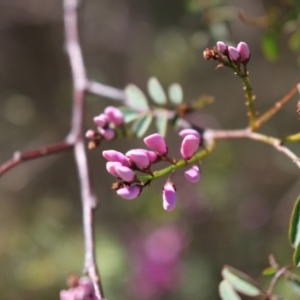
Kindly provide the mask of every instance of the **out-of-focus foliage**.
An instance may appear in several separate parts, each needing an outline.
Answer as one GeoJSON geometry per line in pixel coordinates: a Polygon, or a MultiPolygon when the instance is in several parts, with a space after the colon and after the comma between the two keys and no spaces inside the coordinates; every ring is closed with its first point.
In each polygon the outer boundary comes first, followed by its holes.
{"type": "MultiPolygon", "coordinates": [[[[137,139],[123,139],[107,143],[89,154],[94,184],[100,200],[97,216],[97,252],[104,288],[108,299],[199,299],[203,300],[218,299],[218,286],[223,265],[227,263],[248,274],[267,287],[270,277],[261,277],[261,272],[267,265],[267,256],[271,251],[281,264],[291,264],[292,251],[287,238],[288,224],[294,201],[299,194],[299,171],[290,161],[270,147],[250,141],[219,141],[215,151],[201,165],[202,176],[199,184],[193,185],[184,181],[181,173],[174,176],[179,204],[175,211],[168,213],[162,209],[161,188],[164,182],[155,182],[136,200],[128,201],[118,198],[110,188],[113,178],[107,175],[101,151],[105,149],[116,149],[124,152],[143,143],[137,139]]],[[[214,70],[214,65],[203,59],[202,52],[205,47],[214,45],[219,39],[235,44],[242,40],[250,45],[252,54],[249,70],[257,99],[256,103],[258,111],[262,112],[289,90],[299,78],[299,69],[290,48],[299,53],[297,28],[299,12],[297,1],[252,1],[175,0],[160,1],[89,0],[83,7],[81,19],[81,38],[87,71],[91,78],[122,89],[130,82],[146,91],[148,78],[155,75],[166,91],[169,85],[177,81],[183,88],[185,101],[191,103],[204,94],[216,96],[214,103],[188,117],[198,126],[217,128],[240,128],[246,126],[247,120],[242,87],[235,76],[227,69],[214,70]],[[253,25],[240,20],[238,13],[242,11],[254,18],[270,16],[273,9],[281,12],[267,28],[253,25]],[[279,59],[273,64],[266,61],[261,47],[267,48],[279,59]],[[267,42],[265,36],[278,33],[267,42]],[[286,3],[286,10],[282,10],[282,3],[286,3]]],[[[64,280],[69,273],[81,274],[83,259],[83,243],[79,189],[72,153],[66,153],[23,164],[0,178],[0,266],[3,271],[0,282],[0,298],[8,300],[58,299],[59,290],[65,288],[64,280]]],[[[0,0],[0,158],[2,162],[9,158],[15,150],[33,148],[63,139],[68,132],[71,113],[71,80],[68,62],[64,49],[61,0],[0,0]]],[[[295,100],[262,129],[267,133],[282,136],[298,131],[299,125],[295,100]]],[[[86,104],[86,128],[90,127],[93,116],[103,111],[104,106],[115,104],[109,100],[89,95],[86,104]]],[[[167,135],[170,155],[178,156],[180,140],[174,132],[167,135]]],[[[283,281],[278,284],[278,292],[290,300],[295,300],[300,297],[283,281]]],[[[178,87],[171,92],[179,99],[178,87]]],[[[148,133],[157,129],[151,125],[148,133]]],[[[293,150],[298,153],[298,143],[293,150]]]]}

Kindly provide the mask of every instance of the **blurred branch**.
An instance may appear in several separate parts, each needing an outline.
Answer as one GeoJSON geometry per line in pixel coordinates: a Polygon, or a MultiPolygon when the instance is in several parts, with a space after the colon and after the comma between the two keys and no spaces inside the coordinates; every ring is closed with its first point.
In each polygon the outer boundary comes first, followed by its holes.
{"type": "Polygon", "coordinates": [[[78,9],[79,1],[75,0],[64,0],[64,20],[65,30],[66,48],[69,58],[72,72],[73,82],[73,110],[71,131],[67,139],[74,144],[74,153],[77,166],[80,183],[83,212],[83,219],[85,246],[85,255],[84,270],[89,276],[93,282],[96,294],[100,299],[104,299],[104,295],[96,260],[94,236],[94,218],[95,210],[98,201],[92,189],[85,147],[84,144],[83,130],[84,104],[86,89],[86,84],[87,80],[85,70],[83,58],[79,42],[78,25],[78,9]]]}
{"type": "Polygon", "coordinates": [[[92,81],[88,81],[86,85],[86,90],[89,92],[100,96],[109,98],[114,100],[119,101],[125,102],[126,100],[125,94],[124,91],[110,86],[104,85],[104,84],[92,81]]]}
{"type": "Polygon", "coordinates": [[[24,152],[22,152],[18,151],[14,153],[12,158],[0,166],[0,176],[1,176],[6,172],[16,166],[26,161],[35,159],[59,153],[73,148],[73,144],[67,141],[47,146],[46,146],[36,149],[24,152]]]}

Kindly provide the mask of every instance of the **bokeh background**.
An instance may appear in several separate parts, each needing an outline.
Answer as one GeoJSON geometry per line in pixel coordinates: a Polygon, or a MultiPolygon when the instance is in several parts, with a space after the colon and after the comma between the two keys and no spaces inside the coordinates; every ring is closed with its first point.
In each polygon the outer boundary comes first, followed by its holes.
{"type": "MultiPolygon", "coordinates": [[[[170,214],[162,209],[161,191],[164,180],[156,181],[135,201],[123,201],[110,188],[113,178],[106,173],[101,149],[116,149],[123,151],[142,146],[142,141],[136,139],[109,142],[89,154],[93,180],[100,202],[97,217],[97,255],[107,299],[202,299],[218,299],[218,284],[221,280],[220,271],[225,263],[248,273],[267,287],[270,278],[261,277],[261,271],[268,266],[268,254],[273,253],[280,264],[291,264],[292,250],[288,242],[287,233],[290,213],[300,188],[299,171],[293,163],[269,146],[248,140],[220,141],[214,153],[202,162],[202,180],[196,185],[185,182],[180,171],[174,178],[178,193],[178,207],[170,214]]],[[[213,46],[219,39],[235,45],[240,41],[248,42],[252,55],[249,68],[258,111],[262,112],[280,98],[299,80],[300,22],[299,1],[285,0],[268,1],[252,0],[88,0],[82,10],[80,26],[83,52],[89,78],[120,88],[132,82],[144,90],[149,76],[156,76],[165,87],[176,81],[182,85],[188,103],[204,94],[214,95],[215,103],[188,117],[198,125],[215,128],[244,128],[247,123],[245,102],[241,82],[227,69],[215,70],[216,63],[203,60],[203,49],[213,46]]],[[[0,178],[0,298],[8,300],[58,299],[59,291],[66,287],[65,280],[70,273],[80,274],[83,263],[83,243],[80,198],[77,176],[72,153],[66,153],[22,164],[0,178]]],[[[61,140],[68,134],[71,111],[71,76],[67,58],[65,54],[62,18],[62,4],[60,0],[0,0],[0,161],[5,162],[15,150],[27,150],[61,140]]],[[[282,137],[299,131],[299,118],[296,112],[297,96],[262,128],[262,132],[282,137]]],[[[88,96],[86,106],[86,128],[92,127],[92,117],[102,111],[112,101],[96,96],[88,96]]],[[[179,155],[180,140],[174,132],[170,132],[167,139],[174,156],[179,155]]],[[[291,300],[299,298],[282,280],[276,291],[291,300]]],[[[296,153],[300,152],[298,143],[290,146],[296,153]]]]}

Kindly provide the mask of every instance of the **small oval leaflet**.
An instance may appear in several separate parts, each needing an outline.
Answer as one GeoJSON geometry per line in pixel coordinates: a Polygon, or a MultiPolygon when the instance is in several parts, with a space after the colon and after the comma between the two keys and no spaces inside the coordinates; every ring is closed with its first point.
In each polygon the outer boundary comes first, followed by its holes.
{"type": "Polygon", "coordinates": [[[300,243],[298,243],[298,245],[294,252],[293,259],[293,263],[294,261],[295,266],[299,267],[300,265],[300,243]]]}
{"type": "Polygon", "coordinates": [[[236,291],[240,292],[245,295],[250,296],[256,296],[260,295],[262,291],[254,281],[247,275],[238,270],[233,268],[229,266],[225,266],[222,271],[222,275],[224,279],[226,279],[232,286],[236,291]]]}
{"type": "Polygon", "coordinates": [[[276,272],[277,271],[276,268],[270,266],[263,270],[262,274],[263,276],[267,276],[274,275],[276,272]]]}
{"type": "Polygon", "coordinates": [[[148,80],[148,84],[147,86],[149,95],[150,95],[154,102],[161,105],[166,103],[167,102],[167,98],[164,90],[157,78],[153,77],[152,77],[148,80]]]}
{"type": "Polygon", "coordinates": [[[148,102],[146,97],[142,90],[140,89],[136,86],[132,84],[130,84],[126,86],[124,91],[126,96],[127,100],[126,102],[128,106],[133,108],[137,111],[139,111],[144,112],[149,110],[148,102]]]}
{"type": "Polygon", "coordinates": [[[124,107],[126,106],[122,107],[119,107],[119,108],[121,111],[124,117],[124,121],[126,124],[131,122],[137,119],[138,117],[139,119],[140,114],[141,113],[139,113],[133,109],[128,107],[124,107]]]}
{"type": "Polygon", "coordinates": [[[219,294],[222,300],[241,300],[240,296],[239,296],[228,281],[224,280],[219,284],[219,294]]]}
{"type": "Polygon", "coordinates": [[[290,221],[289,232],[289,238],[291,243],[294,248],[296,248],[299,243],[300,239],[300,196],[298,196],[293,209],[292,214],[290,221]]]}
{"type": "Polygon", "coordinates": [[[164,138],[166,135],[166,133],[168,121],[168,111],[163,109],[159,109],[155,110],[155,122],[157,130],[157,132],[163,136],[164,138]]]}
{"type": "Polygon", "coordinates": [[[294,291],[296,291],[299,295],[300,293],[300,279],[299,277],[295,275],[292,275],[287,278],[288,283],[290,284],[294,291]]]}
{"type": "Polygon", "coordinates": [[[153,117],[151,114],[147,114],[141,117],[133,124],[132,129],[135,134],[137,137],[141,137],[144,135],[151,124],[153,117]]]}
{"type": "Polygon", "coordinates": [[[170,85],[168,91],[168,95],[171,102],[176,105],[181,104],[183,100],[183,91],[181,85],[177,83],[174,83],[170,85]]]}

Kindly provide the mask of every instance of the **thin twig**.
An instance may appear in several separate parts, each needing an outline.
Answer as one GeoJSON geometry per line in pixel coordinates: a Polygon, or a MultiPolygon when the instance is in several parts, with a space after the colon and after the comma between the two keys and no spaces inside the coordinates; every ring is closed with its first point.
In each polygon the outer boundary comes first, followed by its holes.
{"type": "Polygon", "coordinates": [[[271,136],[267,136],[256,132],[252,132],[250,128],[247,128],[243,130],[215,130],[207,129],[205,132],[205,139],[209,140],[220,139],[250,139],[262,142],[270,145],[280,152],[284,153],[288,157],[300,168],[300,161],[297,155],[293,153],[290,149],[283,145],[281,140],[277,138],[271,136]]]}
{"type": "Polygon", "coordinates": [[[98,95],[102,97],[110,98],[110,99],[118,101],[126,102],[126,99],[124,91],[104,84],[92,81],[88,81],[86,84],[86,90],[91,93],[98,95]]]}
{"type": "Polygon", "coordinates": [[[6,172],[16,166],[26,161],[35,159],[55,154],[72,149],[73,148],[73,144],[67,141],[51,145],[28,151],[22,152],[18,151],[14,153],[12,158],[4,163],[0,166],[0,176],[1,176],[6,172]]]}
{"type": "Polygon", "coordinates": [[[300,83],[300,81],[298,81],[296,85],[284,96],[269,109],[256,120],[255,125],[255,129],[257,129],[261,127],[263,123],[264,123],[267,121],[283,107],[294,95],[298,90],[298,86],[300,83]]]}
{"type": "Polygon", "coordinates": [[[94,234],[94,215],[97,204],[97,199],[92,189],[83,135],[84,100],[85,96],[87,80],[85,70],[83,58],[79,42],[78,25],[78,6],[79,2],[76,0],[64,0],[64,15],[65,33],[67,54],[69,56],[73,80],[73,106],[72,125],[68,140],[74,142],[74,153],[77,166],[80,183],[83,212],[83,220],[85,247],[85,255],[84,270],[89,276],[93,282],[96,294],[100,299],[104,299],[104,295],[96,260],[94,234]]]}

